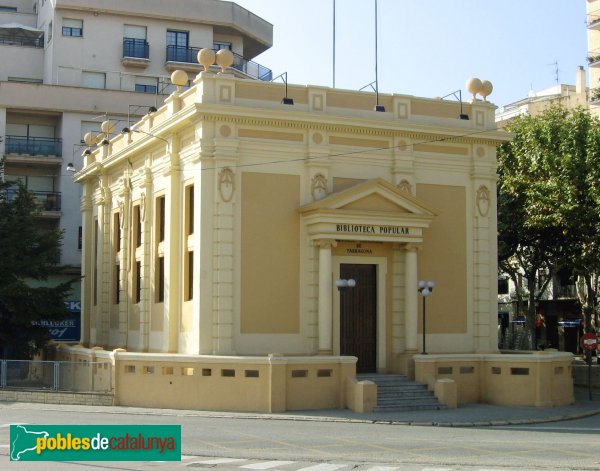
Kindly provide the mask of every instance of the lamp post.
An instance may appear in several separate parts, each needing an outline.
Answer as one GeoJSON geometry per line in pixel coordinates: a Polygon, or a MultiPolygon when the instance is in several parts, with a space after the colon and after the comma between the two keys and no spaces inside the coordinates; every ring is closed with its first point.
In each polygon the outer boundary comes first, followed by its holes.
{"type": "Polygon", "coordinates": [[[340,279],[336,280],[336,285],[337,289],[341,292],[355,287],[356,286],[356,282],[354,279],[350,278],[351,279],[340,279]]]}
{"type": "Polygon", "coordinates": [[[432,292],[435,285],[435,281],[426,281],[422,280],[418,282],[418,292],[422,295],[423,299],[422,314],[423,318],[422,329],[423,335],[422,350],[422,354],[427,354],[426,349],[426,299],[432,292]]]}

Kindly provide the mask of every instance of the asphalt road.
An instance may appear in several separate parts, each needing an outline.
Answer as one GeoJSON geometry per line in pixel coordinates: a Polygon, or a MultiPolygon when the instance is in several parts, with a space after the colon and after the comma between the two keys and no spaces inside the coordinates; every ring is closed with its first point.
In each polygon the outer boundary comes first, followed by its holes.
{"type": "Polygon", "coordinates": [[[537,470],[600,470],[600,416],[577,420],[533,425],[474,428],[428,427],[382,424],[307,420],[198,416],[153,410],[145,414],[127,412],[126,408],[116,413],[69,411],[69,406],[37,405],[33,408],[24,403],[8,407],[0,406],[0,470],[88,471],[104,469],[119,470],[158,470],[210,468],[216,471],[278,470],[283,471],[344,471],[352,469],[360,471],[447,471],[468,470],[472,471],[537,470]],[[72,463],[9,462],[9,427],[11,423],[68,424],[181,424],[183,462],[171,463],[148,462],[72,463]]]}

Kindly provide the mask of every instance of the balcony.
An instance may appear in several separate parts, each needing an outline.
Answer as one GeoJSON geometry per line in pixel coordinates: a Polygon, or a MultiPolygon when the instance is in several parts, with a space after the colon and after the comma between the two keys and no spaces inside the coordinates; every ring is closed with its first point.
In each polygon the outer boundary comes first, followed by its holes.
{"type": "Polygon", "coordinates": [[[123,54],[122,63],[124,66],[139,67],[144,68],[148,66],[150,62],[149,55],[149,45],[147,41],[142,39],[128,38],[123,38],[123,54]]]}
{"type": "Polygon", "coordinates": [[[36,37],[17,37],[13,35],[5,35],[1,34],[0,37],[0,44],[7,45],[12,45],[29,47],[42,48],[44,47],[44,36],[36,37]]]}
{"type": "MultiPolygon", "coordinates": [[[[29,192],[33,194],[39,207],[42,212],[59,212],[61,209],[61,192],[45,191],[41,191],[28,189],[29,192]]],[[[6,194],[8,201],[12,201],[15,197],[17,193],[17,189],[12,187],[8,189],[6,194]]]]}
{"type": "Polygon", "coordinates": [[[600,16],[596,15],[588,15],[587,21],[587,25],[588,29],[600,29],[600,16]]]}
{"type": "MultiPolygon", "coordinates": [[[[198,72],[202,70],[202,66],[197,62],[197,55],[201,48],[173,46],[167,46],[166,57],[167,65],[167,69],[172,70],[179,68],[193,72],[198,72]]],[[[245,75],[251,78],[264,81],[268,81],[272,80],[272,71],[269,69],[255,62],[245,59],[238,54],[234,53],[234,61],[232,68],[241,72],[245,75]]]]}
{"type": "Polygon", "coordinates": [[[34,156],[62,156],[62,139],[54,138],[29,137],[6,135],[5,151],[6,154],[16,154],[34,156]]]}

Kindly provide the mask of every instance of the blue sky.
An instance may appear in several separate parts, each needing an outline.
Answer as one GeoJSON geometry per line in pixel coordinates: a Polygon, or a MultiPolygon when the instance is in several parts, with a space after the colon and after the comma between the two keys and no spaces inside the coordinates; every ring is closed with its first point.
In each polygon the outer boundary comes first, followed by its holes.
{"type": "MultiPolygon", "coordinates": [[[[465,87],[466,80],[473,76],[493,82],[494,91],[488,99],[499,106],[526,97],[530,90],[538,91],[556,85],[556,61],[558,65],[560,82],[574,84],[577,65],[587,66],[587,37],[585,21],[585,0],[378,0],[379,90],[384,93],[397,93],[437,98],[459,89],[463,90],[463,100],[469,99],[465,87]]],[[[287,71],[289,83],[332,86],[332,22],[333,0],[233,0],[238,4],[257,14],[274,25],[274,45],[270,50],[257,57],[256,61],[272,69],[275,76],[287,71]]],[[[375,80],[374,33],[374,0],[336,0],[336,87],[357,90],[375,80]]]]}

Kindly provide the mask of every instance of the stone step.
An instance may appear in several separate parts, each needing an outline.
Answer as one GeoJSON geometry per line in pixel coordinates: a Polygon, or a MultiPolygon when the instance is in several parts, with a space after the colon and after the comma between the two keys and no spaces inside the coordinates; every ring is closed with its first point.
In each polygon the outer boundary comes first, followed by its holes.
{"type": "Polygon", "coordinates": [[[421,405],[399,406],[384,406],[382,407],[378,406],[374,408],[373,412],[404,412],[426,410],[443,410],[447,408],[446,405],[439,403],[435,405],[421,405]]]}
{"type": "Polygon", "coordinates": [[[372,374],[368,375],[357,375],[358,381],[365,380],[374,382],[377,386],[377,405],[374,411],[379,412],[407,411],[416,410],[437,410],[446,409],[445,404],[440,404],[426,385],[409,380],[406,376],[400,375],[381,375],[372,374]]]}

